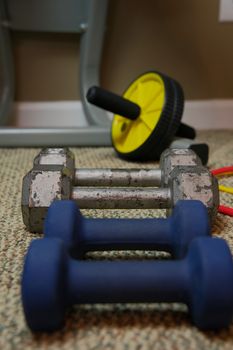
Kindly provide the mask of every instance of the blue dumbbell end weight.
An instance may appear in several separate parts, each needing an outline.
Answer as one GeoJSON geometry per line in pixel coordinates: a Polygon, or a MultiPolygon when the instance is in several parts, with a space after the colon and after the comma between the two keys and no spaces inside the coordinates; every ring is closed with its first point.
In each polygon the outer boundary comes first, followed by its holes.
{"type": "Polygon", "coordinates": [[[61,241],[54,241],[55,244],[51,244],[50,240],[33,240],[28,250],[25,261],[22,282],[22,298],[24,310],[28,325],[32,330],[39,331],[43,330],[50,331],[61,328],[64,323],[66,303],[66,299],[67,259],[67,252],[65,247],[61,241]]]}
{"type": "Polygon", "coordinates": [[[194,240],[188,256],[189,262],[189,276],[191,283],[190,285],[191,289],[190,309],[194,323],[203,330],[223,328],[229,326],[232,320],[233,312],[233,262],[230,250],[227,244],[223,239],[217,238],[199,238],[194,240]]]}

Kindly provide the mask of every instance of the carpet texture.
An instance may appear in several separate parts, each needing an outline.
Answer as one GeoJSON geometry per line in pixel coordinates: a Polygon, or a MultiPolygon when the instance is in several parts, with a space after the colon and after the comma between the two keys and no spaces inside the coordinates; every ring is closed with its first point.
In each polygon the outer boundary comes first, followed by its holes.
{"type": "MultiPolygon", "coordinates": [[[[233,349],[233,324],[229,329],[218,332],[201,332],[191,325],[185,306],[177,304],[123,305],[93,305],[77,306],[68,310],[65,328],[60,331],[49,335],[44,333],[37,335],[32,334],[26,325],[21,305],[20,286],[24,255],[32,239],[40,236],[27,233],[22,222],[20,206],[22,179],[32,166],[32,162],[39,149],[0,149],[1,198],[0,213],[1,230],[0,239],[0,349],[91,349],[186,349],[226,349],[233,349]]],[[[148,168],[159,165],[151,162],[144,164],[134,164],[118,159],[112,148],[71,148],[75,155],[77,167],[128,167],[148,168]]],[[[229,131],[199,132],[198,139],[207,142],[210,147],[209,167],[212,169],[233,164],[233,133],[229,131]]],[[[84,215],[92,217],[151,217],[164,216],[164,210],[83,210],[84,215]]],[[[89,254],[89,259],[130,259],[134,258],[149,259],[166,258],[166,254],[151,252],[113,252],[109,253],[95,253],[89,254]]],[[[227,239],[233,254],[233,218],[219,214],[213,228],[213,235],[227,239]]],[[[228,194],[221,194],[221,201],[227,205],[233,206],[233,196],[228,194]]],[[[233,186],[232,177],[224,177],[220,183],[233,186]]]]}

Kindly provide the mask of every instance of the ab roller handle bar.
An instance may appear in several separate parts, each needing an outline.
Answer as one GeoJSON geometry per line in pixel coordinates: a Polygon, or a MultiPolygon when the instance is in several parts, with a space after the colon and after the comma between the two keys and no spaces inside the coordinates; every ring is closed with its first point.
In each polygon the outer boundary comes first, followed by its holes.
{"type": "MultiPolygon", "coordinates": [[[[127,99],[114,93],[97,86],[92,86],[88,91],[86,97],[89,103],[93,104],[96,106],[106,110],[112,113],[123,117],[133,121],[140,117],[141,112],[141,108],[138,104],[127,99]]],[[[195,129],[181,122],[175,135],[178,137],[183,137],[193,139],[196,137],[195,129]]]]}

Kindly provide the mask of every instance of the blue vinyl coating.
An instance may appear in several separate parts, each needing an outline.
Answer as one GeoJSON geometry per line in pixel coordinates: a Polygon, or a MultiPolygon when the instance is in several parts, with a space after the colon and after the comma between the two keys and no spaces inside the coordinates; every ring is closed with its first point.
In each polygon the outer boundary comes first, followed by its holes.
{"type": "Polygon", "coordinates": [[[231,323],[233,312],[233,263],[230,249],[224,240],[218,238],[200,237],[192,241],[185,259],[174,261],[83,261],[71,259],[64,244],[61,239],[50,238],[35,240],[30,245],[25,261],[22,282],[22,297],[25,316],[29,327],[34,331],[55,331],[63,326],[66,307],[74,304],[91,303],[160,302],[181,302],[187,304],[194,324],[201,329],[218,329],[226,327],[231,323]]]}
{"type": "Polygon", "coordinates": [[[166,219],[157,218],[153,219],[91,219],[83,217],[76,203],[73,201],[54,201],[50,207],[45,222],[45,237],[54,237],[62,239],[73,257],[82,257],[87,251],[116,250],[155,250],[166,251],[170,253],[176,258],[182,258],[186,253],[188,246],[193,238],[200,236],[206,236],[210,235],[210,226],[206,207],[199,201],[179,201],[176,205],[171,216],[166,219]]]}

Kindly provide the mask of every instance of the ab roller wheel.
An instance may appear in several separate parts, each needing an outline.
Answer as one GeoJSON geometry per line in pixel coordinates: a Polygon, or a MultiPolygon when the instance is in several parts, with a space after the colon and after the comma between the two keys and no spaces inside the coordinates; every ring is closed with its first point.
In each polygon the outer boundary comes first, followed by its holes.
{"type": "Polygon", "coordinates": [[[175,135],[193,139],[195,136],[195,130],[187,125],[181,124],[184,102],[184,97],[182,88],[176,81],[163,74],[153,71],[141,75],[128,87],[122,97],[114,94],[98,87],[93,87],[88,90],[87,99],[89,102],[114,113],[111,133],[113,146],[120,157],[132,160],[143,160],[158,159],[164,149],[168,147],[175,135]]]}
{"type": "MultiPolygon", "coordinates": [[[[141,107],[140,113],[135,120],[129,120],[116,114],[114,116],[112,126],[112,139],[113,145],[117,153],[122,157],[135,160],[144,158],[148,159],[157,157],[161,152],[161,138],[168,133],[170,121],[170,116],[173,115],[174,99],[173,87],[170,80],[166,77],[153,72],[151,72],[141,76],[132,83],[126,91],[123,96],[124,97],[139,104],[141,107]]],[[[178,125],[181,115],[172,119],[172,124],[178,125]]]]}

